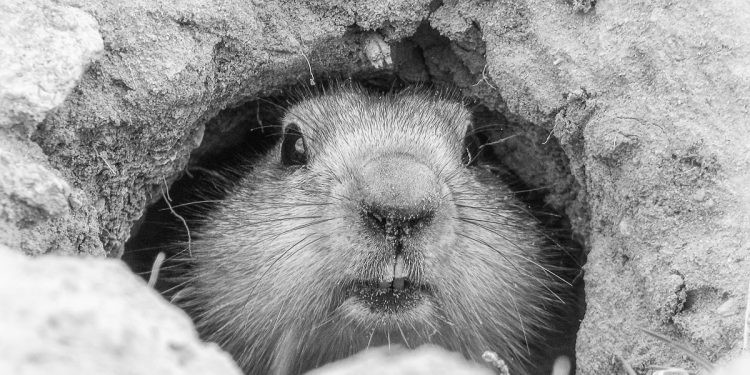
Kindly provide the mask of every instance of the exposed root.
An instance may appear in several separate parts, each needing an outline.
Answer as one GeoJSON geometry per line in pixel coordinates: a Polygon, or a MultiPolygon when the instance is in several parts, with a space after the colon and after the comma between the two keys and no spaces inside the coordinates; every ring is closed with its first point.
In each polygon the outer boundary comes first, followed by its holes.
{"type": "Polygon", "coordinates": [[[188,241],[187,242],[187,248],[188,254],[192,259],[191,240],[191,236],[190,232],[189,227],[185,219],[174,210],[171,204],[171,197],[169,196],[167,183],[164,177],[162,177],[165,186],[167,191],[165,194],[165,188],[161,188],[162,196],[169,209],[172,214],[180,220],[185,228],[187,236],[188,241]]]}
{"type": "Polygon", "coordinates": [[[482,71],[482,78],[472,86],[476,86],[483,82],[489,86],[491,88],[495,90],[498,90],[498,88],[492,84],[489,80],[488,76],[486,75],[486,71],[489,65],[485,64],[482,71]]]}

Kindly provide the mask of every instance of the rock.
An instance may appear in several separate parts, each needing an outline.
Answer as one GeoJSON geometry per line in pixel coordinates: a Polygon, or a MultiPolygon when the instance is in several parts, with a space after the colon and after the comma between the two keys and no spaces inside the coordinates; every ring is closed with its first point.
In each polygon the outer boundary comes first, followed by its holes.
{"type": "Polygon", "coordinates": [[[103,255],[104,251],[99,238],[99,226],[96,220],[96,213],[84,192],[77,188],[73,188],[63,177],[61,173],[50,166],[39,146],[14,136],[4,137],[0,136],[0,244],[19,249],[28,254],[41,254],[46,253],[103,255]]]}
{"type": "Polygon", "coordinates": [[[750,354],[744,353],[728,363],[719,367],[712,375],[746,375],[750,370],[750,354]]]}
{"type": "Polygon", "coordinates": [[[364,351],[350,358],[333,363],[307,373],[307,375],[396,375],[402,374],[407,375],[437,375],[441,374],[462,375],[490,375],[494,373],[487,367],[467,361],[459,354],[446,351],[438,347],[430,346],[423,346],[414,350],[406,350],[402,348],[393,348],[389,349],[383,347],[364,351]]]}
{"type": "Polygon", "coordinates": [[[0,6],[0,58],[0,129],[12,128],[25,135],[30,135],[48,111],[62,103],[78,81],[90,62],[101,56],[103,49],[103,42],[98,30],[98,25],[95,19],[82,10],[41,0],[4,0],[0,6]]]}
{"type": "Polygon", "coordinates": [[[53,251],[98,254],[103,254],[103,248],[99,239],[97,215],[80,189],[74,189],[64,175],[49,164],[47,157],[38,145],[28,140],[49,111],[63,103],[92,61],[102,56],[103,42],[95,19],[80,9],[42,0],[23,1],[10,0],[0,3],[0,106],[0,243],[35,254],[53,251]]]}
{"type": "Polygon", "coordinates": [[[31,259],[0,245],[0,360],[0,373],[20,375],[150,374],[242,374],[228,355],[215,345],[201,342],[189,318],[181,311],[169,304],[117,260],[51,256],[31,259]]]}
{"type": "Polygon", "coordinates": [[[71,188],[67,182],[42,165],[26,160],[8,151],[0,149],[0,194],[7,195],[9,200],[21,203],[31,208],[40,210],[42,215],[46,217],[57,217],[69,212],[68,198],[71,192],[71,188]]]}

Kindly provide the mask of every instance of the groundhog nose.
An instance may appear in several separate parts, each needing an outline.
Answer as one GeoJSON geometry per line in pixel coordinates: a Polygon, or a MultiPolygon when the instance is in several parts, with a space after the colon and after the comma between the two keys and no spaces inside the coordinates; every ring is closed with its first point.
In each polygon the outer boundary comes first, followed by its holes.
{"type": "Polygon", "coordinates": [[[440,186],[437,176],[428,166],[408,154],[381,155],[368,161],[363,167],[359,174],[359,186],[362,197],[362,212],[373,226],[381,227],[387,231],[394,230],[402,232],[427,221],[433,217],[440,203],[440,186]]]}

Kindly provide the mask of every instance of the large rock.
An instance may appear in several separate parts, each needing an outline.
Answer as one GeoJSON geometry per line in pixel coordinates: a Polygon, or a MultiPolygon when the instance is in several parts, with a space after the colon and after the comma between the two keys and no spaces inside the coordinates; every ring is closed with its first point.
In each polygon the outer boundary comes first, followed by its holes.
{"type": "Polygon", "coordinates": [[[165,300],[129,271],[120,260],[90,259],[54,256],[32,259],[0,245],[0,320],[0,373],[17,375],[152,374],[215,374],[220,375],[242,374],[229,355],[223,352],[214,344],[201,343],[188,316],[165,300]]]}
{"type": "Polygon", "coordinates": [[[82,190],[70,186],[76,181],[67,180],[49,164],[41,148],[28,140],[49,111],[61,104],[71,92],[91,62],[103,54],[103,45],[96,20],[89,14],[78,9],[45,1],[24,1],[11,0],[0,3],[0,76],[0,243],[33,254],[52,252],[65,253],[104,254],[104,249],[99,239],[99,227],[96,210],[82,190]]]}
{"type": "Polygon", "coordinates": [[[450,375],[491,375],[495,373],[489,369],[475,363],[469,362],[458,353],[450,353],[438,347],[428,346],[422,346],[410,352],[404,348],[377,348],[364,351],[350,358],[333,363],[307,373],[307,375],[435,375],[443,374],[450,375]]]}
{"type": "Polygon", "coordinates": [[[78,81],[90,61],[100,56],[103,51],[103,45],[96,20],[89,14],[79,9],[39,0],[4,0],[0,5],[0,52],[0,83],[0,129],[13,128],[24,134],[30,134],[48,111],[62,103],[78,81]]]}

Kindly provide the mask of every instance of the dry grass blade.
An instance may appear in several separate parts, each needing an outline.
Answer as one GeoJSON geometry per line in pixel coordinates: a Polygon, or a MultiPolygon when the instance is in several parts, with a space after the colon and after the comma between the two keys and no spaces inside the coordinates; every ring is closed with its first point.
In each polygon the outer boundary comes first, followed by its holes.
{"type": "Polygon", "coordinates": [[[666,336],[660,334],[641,327],[639,329],[650,336],[666,343],[675,348],[680,350],[694,361],[699,365],[709,372],[713,372],[713,364],[706,359],[702,357],[689,348],[683,344],[675,341],[666,336]]]}
{"type": "Polygon", "coordinates": [[[166,257],[165,252],[159,252],[156,257],[152,265],[152,266],[148,282],[148,286],[152,288],[154,287],[158,279],[159,273],[162,265],[166,257]]]}
{"type": "Polygon", "coordinates": [[[623,368],[627,373],[629,375],[637,375],[637,374],[634,370],[624,358],[618,354],[615,354],[615,356],[621,364],[623,368]]]}

